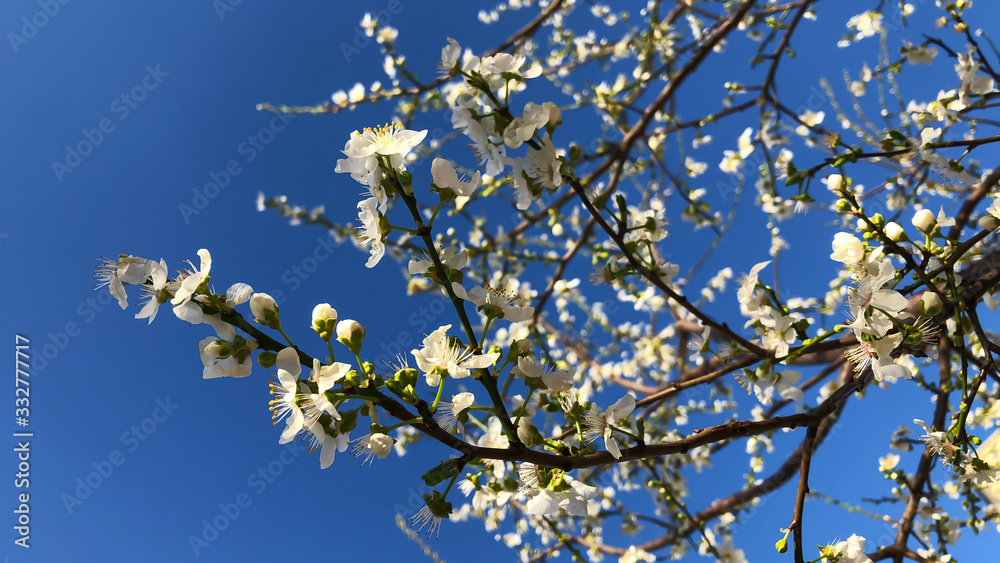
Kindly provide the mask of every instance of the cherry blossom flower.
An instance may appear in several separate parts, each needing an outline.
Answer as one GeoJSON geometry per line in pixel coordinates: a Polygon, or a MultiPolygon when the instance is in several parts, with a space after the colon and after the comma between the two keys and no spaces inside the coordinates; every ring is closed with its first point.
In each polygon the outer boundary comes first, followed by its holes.
{"type": "Polygon", "coordinates": [[[166,262],[161,258],[160,263],[151,263],[149,278],[151,283],[140,285],[140,291],[147,299],[140,312],[135,315],[136,319],[148,318],[148,325],[153,321],[157,314],[160,303],[160,293],[167,285],[167,269],[166,262]]]}
{"type": "Polygon", "coordinates": [[[481,174],[478,170],[467,182],[463,182],[458,178],[456,170],[448,160],[441,158],[435,158],[432,164],[431,171],[434,183],[440,188],[452,191],[456,196],[463,197],[470,197],[482,184],[481,174]]]}
{"type": "MultiPolygon", "coordinates": [[[[187,303],[192,297],[197,289],[209,275],[212,261],[210,253],[207,249],[199,249],[198,254],[201,260],[200,267],[195,271],[189,271],[180,279],[181,283],[179,288],[175,291],[174,296],[171,302],[175,307],[187,303]]],[[[193,270],[194,267],[189,260],[188,262],[193,270]]]]}
{"type": "Polygon", "coordinates": [[[439,403],[435,419],[441,428],[448,432],[454,429],[459,423],[459,415],[465,410],[474,404],[475,399],[473,393],[469,392],[464,392],[454,395],[451,402],[443,401],[439,403]]]}
{"type": "Polygon", "coordinates": [[[358,233],[358,240],[364,245],[370,245],[370,257],[366,263],[366,267],[372,268],[378,264],[384,254],[385,250],[380,222],[380,215],[376,208],[377,204],[376,198],[369,198],[358,203],[359,215],[359,220],[362,225],[358,233]]]}
{"type": "Polygon", "coordinates": [[[587,412],[584,423],[584,440],[588,443],[599,437],[603,437],[607,451],[616,459],[621,459],[622,454],[613,436],[612,423],[616,423],[620,420],[628,417],[636,407],[635,400],[631,395],[626,394],[603,413],[601,413],[596,404],[591,404],[591,409],[587,412]]]}
{"type": "Polygon", "coordinates": [[[500,318],[516,323],[527,321],[534,313],[534,307],[528,306],[517,306],[512,304],[517,296],[513,293],[487,285],[483,286],[478,286],[467,292],[461,284],[454,282],[451,287],[457,296],[465,300],[475,303],[482,312],[489,317],[500,318]]]}
{"type": "Polygon", "coordinates": [[[105,258],[100,260],[94,272],[94,278],[97,283],[95,290],[108,287],[112,295],[117,299],[120,306],[123,310],[127,308],[127,295],[124,289],[124,284],[141,284],[145,282],[149,275],[154,262],[141,258],[123,255],[116,261],[105,258]]]}
{"type": "Polygon", "coordinates": [[[557,392],[564,391],[569,391],[573,386],[573,373],[569,370],[547,371],[532,358],[522,356],[517,359],[518,368],[525,377],[539,379],[550,389],[557,392]]]}
{"type": "Polygon", "coordinates": [[[464,348],[457,344],[450,344],[446,332],[453,326],[449,324],[441,327],[425,337],[422,348],[411,350],[419,369],[425,374],[428,385],[437,386],[441,375],[449,375],[455,379],[469,377],[471,369],[484,369],[494,364],[502,356],[499,352],[483,354],[476,354],[472,349],[464,348]]]}

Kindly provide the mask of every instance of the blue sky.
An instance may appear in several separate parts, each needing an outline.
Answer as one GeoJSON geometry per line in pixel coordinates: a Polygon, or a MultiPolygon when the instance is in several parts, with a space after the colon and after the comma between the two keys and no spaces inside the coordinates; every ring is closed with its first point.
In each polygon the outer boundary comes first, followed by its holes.
{"type": "MultiPolygon", "coordinates": [[[[172,270],[206,247],[213,252],[213,282],[224,287],[238,280],[286,299],[281,304],[291,336],[307,342],[312,305],[330,301],[344,318],[364,319],[374,351],[396,354],[451,318],[420,300],[402,298],[403,277],[391,262],[365,270],[364,255],[348,244],[331,249],[324,233],[253,209],[258,190],[308,206],[323,204],[335,221],[353,220],[360,186],[332,171],[350,131],[389,120],[391,111],[385,104],[342,114],[281,119],[254,109],[257,103],[313,105],[359,81],[385,80],[378,45],[354,43],[364,11],[384,11],[383,23],[401,28],[400,49],[422,77],[429,77],[448,36],[481,53],[499,43],[512,26],[482,27],[470,2],[435,2],[433,10],[411,0],[364,3],[308,2],[277,6],[244,2],[220,11],[221,2],[133,3],[10,0],[0,7],[6,44],[0,47],[4,133],[0,161],[5,204],[0,212],[0,255],[9,266],[3,281],[5,335],[31,338],[30,488],[16,491],[8,477],[0,522],[7,530],[0,552],[12,562],[61,560],[144,561],[252,561],[275,557],[344,560],[393,553],[401,560],[419,560],[419,549],[392,525],[393,513],[419,509],[420,474],[449,454],[426,444],[362,469],[345,453],[330,470],[320,471],[318,456],[282,445],[266,411],[268,375],[260,367],[246,380],[202,381],[196,343],[209,334],[204,327],[186,327],[166,311],[150,326],[131,318],[90,282],[95,257],[127,253],[166,261],[172,270]],[[30,492],[31,549],[15,547],[9,525],[18,492],[30,492]],[[203,189],[211,181],[226,185],[216,192],[203,189]],[[222,522],[223,530],[206,530],[205,522],[222,522]]],[[[859,494],[851,461],[861,459],[869,476],[898,424],[930,412],[896,413],[905,398],[927,399],[900,385],[897,396],[873,390],[865,401],[850,403],[847,414],[862,422],[838,427],[838,443],[822,450],[814,466],[816,482],[834,484],[828,494],[879,495],[880,483],[859,494]]],[[[788,61],[781,72],[801,79],[802,91],[783,91],[791,107],[803,106],[821,75],[840,85],[841,67],[862,54],[873,61],[875,44],[839,52],[831,48],[848,16],[876,2],[844,2],[855,10],[830,15],[830,24],[804,23],[826,47],[807,61],[788,61]]],[[[446,525],[434,547],[447,561],[510,561],[513,556],[476,522],[446,525]]],[[[779,491],[736,534],[753,561],[770,560],[778,529],[790,520],[793,489],[779,491]]],[[[767,235],[760,221],[739,223],[735,244],[727,246],[704,268],[709,275],[727,263],[738,273],[766,258],[767,235]]],[[[818,543],[866,529],[876,539],[882,531],[868,521],[811,502],[818,543]]],[[[823,246],[818,260],[807,244],[794,246],[786,260],[815,260],[823,279],[813,279],[805,272],[785,271],[788,286],[816,291],[834,271],[823,246]]],[[[831,214],[819,226],[789,227],[789,239],[832,238],[831,214]]],[[[14,453],[0,455],[1,471],[14,474],[14,453]]],[[[713,168],[722,145],[701,150],[713,168]]],[[[728,124],[731,142],[749,124],[728,124]]],[[[509,22],[520,24],[531,14],[515,14],[509,22]]],[[[683,92],[697,105],[698,89],[683,92]]],[[[424,117],[429,129],[443,124],[424,117]]],[[[691,504],[711,499],[698,494],[691,504]]]]}

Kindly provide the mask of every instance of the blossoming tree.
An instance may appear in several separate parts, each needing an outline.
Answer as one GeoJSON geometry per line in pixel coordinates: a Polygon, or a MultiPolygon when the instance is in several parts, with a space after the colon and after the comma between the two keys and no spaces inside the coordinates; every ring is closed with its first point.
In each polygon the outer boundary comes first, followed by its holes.
{"type": "Polygon", "coordinates": [[[246,283],[214,278],[210,250],[198,250],[199,262],[171,277],[166,262],[125,255],[99,263],[97,277],[126,308],[128,286],[137,286],[143,305],[135,317],[152,323],[162,305],[192,325],[209,324],[215,333],[198,343],[206,379],[271,375],[271,412],[282,425],[279,442],[306,439],[326,469],[346,450],[368,463],[432,440],[454,452],[436,467],[417,468],[430,492],[410,525],[435,537],[446,519],[480,518],[526,561],[541,561],[567,551],[575,561],[608,556],[628,562],[683,558],[689,550],[731,563],[747,560],[731,533],[765,495],[786,485],[796,489],[785,521],[773,523],[774,561],[949,561],[951,546],[997,524],[998,438],[990,438],[998,412],[997,337],[983,320],[997,306],[1000,168],[984,169],[976,161],[1000,136],[990,134],[1000,63],[991,42],[970,20],[971,1],[939,2],[936,34],[910,30],[906,23],[935,7],[885,3],[850,19],[840,45],[817,46],[801,33],[827,4],[814,0],[649,3],[629,14],[595,3],[585,15],[573,1],[552,0],[535,5],[513,1],[481,16],[487,24],[518,10],[537,10],[526,24],[490,53],[476,53],[444,37],[436,78],[424,80],[396,48],[397,31],[367,16],[362,27],[381,44],[390,84],[359,85],[316,107],[259,106],[273,112],[335,113],[382,101],[387,124],[344,135],[337,183],[363,186],[357,214],[296,206],[282,196],[260,194],[258,207],[328,230],[368,251],[366,267],[393,270],[393,258],[406,265],[399,298],[446,298],[452,316],[413,349],[389,362],[376,362],[362,319],[340,319],[335,302],[316,304],[310,317],[316,340],[294,342],[281,327],[307,320],[308,311],[287,311],[246,283]],[[903,388],[917,389],[933,400],[909,409],[880,459],[850,462],[848,475],[885,477],[885,497],[862,506],[841,499],[824,499],[888,523],[893,533],[878,540],[809,526],[809,499],[818,499],[813,463],[849,403],[903,388]],[[843,88],[824,83],[822,106],[793,109],[785,98],[799,86],[780,66],[799,49],[825,52],[864,42],[878,44],[878,57],[847,70],[843,88]],[[825,267],[834,277],[811,297],[792,297],[780,284],[787,229],[817,220],[837,225],[832,239],[819,227],[803,245],[833,246],[825,267]],[[724,250],[738,212],[753,208],[770,235],[770,245],[737,247],[755,262],[732,288],[733,267],[702,275],[706,257],[724,250]],[[734,442],[745,445],[750,464],[730,470],[745,475],[744,484],[725,491],[692,477],[734,442]],[[933,99],[908,99],[902,84],[932,72],[942,87],[933,99]],[[718,81],[704,69],[720,58],[751,81],[718,81]],[[443,112],[454,131],[430,139],[420,120],[443,112]],[[612,541],[605,532],[616,526],[631,534],[632,542],[612,541]],[[710,167],[718,167],[717,193],[703,187],[710,167]],[[793,435],[797,446],[774,449],[777,434],[793,435]],[[715,497],[714,502],[693,506],[692,488],[715,497]],[[604,34],[576,30],[597,23],[604,34]]]}

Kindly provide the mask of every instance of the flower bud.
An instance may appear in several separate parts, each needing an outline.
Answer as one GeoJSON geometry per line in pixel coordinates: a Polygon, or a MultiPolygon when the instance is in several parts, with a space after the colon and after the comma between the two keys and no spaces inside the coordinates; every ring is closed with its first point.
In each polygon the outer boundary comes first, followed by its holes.
{"type": "Polygon", "coordinates": [[[827,177],[827,186],[830,191],[837,195],[840,195],[840,192],[843,186],[843,177],[839,174],[832,174],[827,177]]]}
{"type": "Polygon", "coordinates": [[[213,358],[224,358],[230,355],[228,342],[224,340],[215,340],[204,347],[204,353],[213,358]]]}
{"type": "Polygon", "coordinates": [[[933,316],[939,313],[942,308],[942,302],[939,296],[934,291],[925,291],[922,296],[919,305],[919,309],[924,316],[933,316]]]}
{"type": "Polygon", "coordinates": [[[272,368],[276,364],[277,355],[273,352],[269,351],[265,351],[258,354],[257,359],[258,364],[263,368],[268,369],[272,368]]]}
{"type": "Polygon", "coordinates": [[[315,306],[312,312],[312,329],[319,334],[322,339],[329,341],[336,329],[338,313],[327,303],[323,303],[315,306]]]}
{"type": "Polygon", "coordinates": [[[895,242],[902,240],[905,236],[904,230],[902,228],[898,223],[894,222],[889,222],[884,228],[885,233],[887,237],[891,240],[895,242]]]}
{"type": "Polygon", "coordinates": [[[914,216],[912,220],[912,224],[921,231],[927,233],[934,225],[936,220],[934,214],[929,210],[925,208],[918,211],[914,216]]]}
{"type": "Polygon", "coordinates": [[[991,215],[987,215],[979,219],[978,224],[981,228],[989,230],[994,230],[1000,228],[1000,222],[996,218],[991,215]]]}
{"type": "Polygon", "coordinates": [[[346,319],[337,323],[337,333],[338,341],[344,344],[350,349],[352,353],[359,354],[361,349],[362,343],[365,336],[365,329],[356,321],[350,319],[346,319]]]}
{"type": "Polygon", "coordinates": [[[250,300],[250,307],[256,321],[261,324],[276,329],[280,329],[279,311],[278,307],[272,297],[265,293],[255,293],[250,300]]]}
{"type": "Polygon", "coordinates": [[[835,204],[835,210],[839,212],[845,213],[850,211],[851,207],[850,202],[842,198],[837,200],[835,204]]]}

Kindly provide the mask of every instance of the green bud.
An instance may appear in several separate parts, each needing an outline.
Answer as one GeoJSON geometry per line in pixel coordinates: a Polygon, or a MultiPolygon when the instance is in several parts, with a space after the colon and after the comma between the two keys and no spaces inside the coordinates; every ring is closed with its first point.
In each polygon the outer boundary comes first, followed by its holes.
{"type": "Polygon", "coordinates": [[[788,547],[786,538],[783,538],[776,542],[775,547],[778,552],[783,554],[787,552],[788,547]]]}
{"type": "Polygon", "coordinates": [[[276,353],[268,351],[265,351],[258,354],[257,359],[258,364],[263,368],[268,369],[272,368],[276,362],[276,353]]]}

